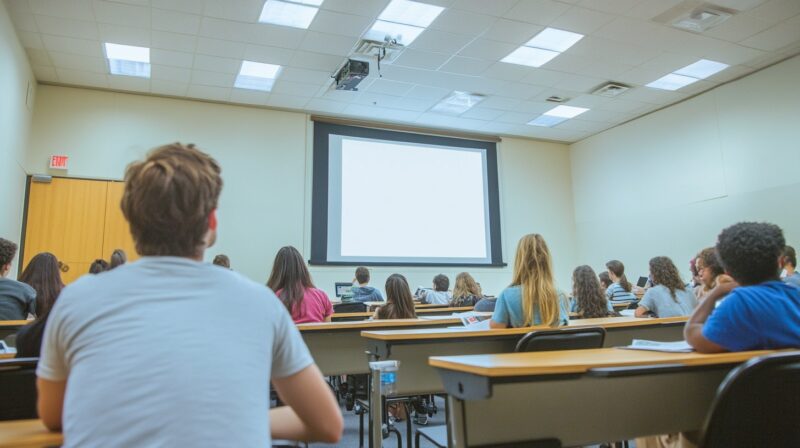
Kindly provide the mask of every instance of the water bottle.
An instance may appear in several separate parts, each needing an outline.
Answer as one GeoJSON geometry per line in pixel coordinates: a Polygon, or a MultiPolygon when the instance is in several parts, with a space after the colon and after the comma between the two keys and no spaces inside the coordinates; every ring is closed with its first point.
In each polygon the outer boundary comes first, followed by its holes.
{"type": "Polygon", "coordinates": [[[398,369],[396,365],[392,365],[386,366],[380,368],[380,374],[381,394],[384,396],[390,396],[396,394],[396,389],[397,371],[398,369]]]}

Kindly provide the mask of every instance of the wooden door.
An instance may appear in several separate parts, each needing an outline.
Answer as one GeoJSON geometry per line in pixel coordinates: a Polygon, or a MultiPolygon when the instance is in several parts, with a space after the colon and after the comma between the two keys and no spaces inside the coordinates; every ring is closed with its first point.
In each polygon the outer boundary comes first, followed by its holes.
{"type": "Polygon", "coordinates": [[[87,273],[90,265],[95,259],[103,257],[103,237],[105,229],[107,182],[88,180],[53,178],[51,183],[30,182],[27,208],[23,262],[23,269],[32,257],[41,252],[51,252],[63,263],[62,278],[66,284],[87,273]]]}
{"type": "Polygon", "coordinates": [[[103,251],[104,257],[107,261],[115,249],[121,249],[125,251],[130,262],[138,258],[128,224],[120,208],[120,204],[124,190],[124,183],[112,181],[107,183],[107,192],[105,208],[105,225],[103,245],[103,251]]]}

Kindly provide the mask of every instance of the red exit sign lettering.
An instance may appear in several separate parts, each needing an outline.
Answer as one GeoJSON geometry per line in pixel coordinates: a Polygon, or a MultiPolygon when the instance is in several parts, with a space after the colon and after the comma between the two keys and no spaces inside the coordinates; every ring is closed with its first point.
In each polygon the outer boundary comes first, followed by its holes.
{"type": "Polygon", "coordinates": [[[57,169],[66,170],[68,166],[68,156],[64,155],[51,155],[49,163],[49,169],[57,169]]]}

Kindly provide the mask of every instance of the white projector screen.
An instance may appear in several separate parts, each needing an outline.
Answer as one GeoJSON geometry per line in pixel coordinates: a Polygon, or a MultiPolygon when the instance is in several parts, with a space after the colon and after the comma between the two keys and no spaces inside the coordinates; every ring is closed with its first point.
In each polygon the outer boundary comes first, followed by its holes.
{"type": "Polygon", "coordinates": [[[312,224],[312,264],[430,265],[496,265],[499,247],[493,251],[493,237],[499,241],[499,233],[494,235],[492,195],[496,195],[496,157],[493,143],[330,125],[321,126],[343,128],[349,132],[325,132],[323,137],[318,135],[320,124],[315,127],[314,194],[312,224]]]}

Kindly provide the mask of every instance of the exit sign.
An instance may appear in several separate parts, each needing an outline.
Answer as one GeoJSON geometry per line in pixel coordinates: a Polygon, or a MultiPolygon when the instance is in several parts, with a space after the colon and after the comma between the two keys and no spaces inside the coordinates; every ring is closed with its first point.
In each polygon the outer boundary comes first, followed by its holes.
{"type": "Polygon", "coordinates": [[[68,156],[64,155],[51,155],[49,162],[49,169],[55,169],[66,170],[68,166],[68,156]]]}

